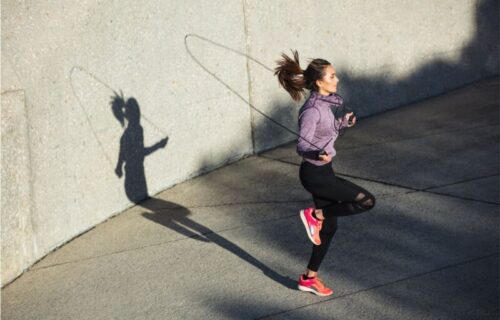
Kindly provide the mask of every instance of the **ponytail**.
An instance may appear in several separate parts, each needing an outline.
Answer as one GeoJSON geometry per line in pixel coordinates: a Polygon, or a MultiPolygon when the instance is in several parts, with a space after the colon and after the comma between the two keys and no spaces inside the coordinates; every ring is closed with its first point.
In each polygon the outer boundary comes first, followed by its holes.
{"type": "Polygon", "coordinates": [[[120,96],[115,91],[114,93],[116,94],[112,97],[111,106],[112,112],[115,117],[120,123],[123,128],[124,126],[124,115],[125,117],[124,111],[125,107],[125,103],[122,92],[120,96]]]}
{"type": "Polygon", "coordinates": [[[279,65],[275,68],[275,74],[278,78],[280,84],[291,96],[293,100],[298,101],[301,99],[304,94],[305,83],[304,78],[304,71],[300,68],[298,51],[292,51],[294,59],[290,58],[290,57],[283,53],[282,54],[282,59],[275,62],[279,65]]]}

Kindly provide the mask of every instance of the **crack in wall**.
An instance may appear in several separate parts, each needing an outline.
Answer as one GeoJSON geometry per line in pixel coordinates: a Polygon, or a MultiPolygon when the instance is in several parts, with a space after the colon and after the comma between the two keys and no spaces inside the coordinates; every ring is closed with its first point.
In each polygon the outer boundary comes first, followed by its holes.
{"type": "MultiPolygon", "coordinates": [[[[245,43],[245,54],[247,75],[248,87],[248,102],[250,106],[253,105],[251,73],[250,68],[250,61],[249,57],[250,51],[250,45],[248,32],[247,9],[246,4],[246,0],[242,0],[243,18],[244,31],[245,43]]],[[[255,154],[255,122],[254,116],[250,107],[248,109],[250,116],[251,135],[252,143],[252,153],[255,154]]]]}

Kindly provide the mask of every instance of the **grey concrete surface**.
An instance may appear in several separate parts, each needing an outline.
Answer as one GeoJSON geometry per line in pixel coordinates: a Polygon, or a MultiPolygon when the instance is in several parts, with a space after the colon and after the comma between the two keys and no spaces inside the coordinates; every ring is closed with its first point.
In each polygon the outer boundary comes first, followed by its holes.
{"type": "Polygon", "coordinates": [[[25,98],[23,90],[18,90],[2,95],[1,139],[1,205],[2,213],[1,218],[2,238],[1,245],[2,252],[1,263],[2,275],[12,280],[20,271],[28,268],[36,255],[36,249],[33,229],[32,212],[31,182],[32,176],[29,152],[29,134],[28,127],[29,123],[26,118],[25,98]],[[4,108],[5,105],[15,106],[12,108],[4,108]],[[7,229],[11,232],[3,232],[7,229]]]}
{"type": "Polygon", "coordinates": [[[312,248],[298,216],[298,211],[311,204],[310,195],[303,190],[298,179],[298,159],[291,144],[251,157],[183,183],[163,192],[103,223],[50,254],[2,290],[2,319],[381,319],[499,319],[499,174],[499,77],[489,79],[423,102],[361,120],[339,140],[335,167],[341,175],[370,190],[377,198],[377,205],[371,212],[341,219],[333,244],[320,269],[321,278],[336,291],[333,296],[322,298],[296,290],[296,280],[305,267],[312,248]],[[462,101],[474,101],[468,107],[462,101]]]}
{"type": "MultiPolygon", "coordinates": [[[[6,1],[2,2],[1,68],[2,78],[2,116],[16,113],[24,118],[19,120],[27,129],[27,141],[4,159],[10,163],[28,163],[29,179],[22,180],[24,191],[17,193],[18,183],[10,178],[22,173],[15,167],[2,163],[3,196],[17,195],[2,210],[2,220],[10,222],[2,226],[2,286],[15,278],[36,261],[69,240],[131,206],[148,194],[155,194],[174,185],[224,165],[293,140],[294,136],[276,127],[248,105],[256,107],[293,129],[300,103],[292,103],[287,93],[278,86],[273,70],[280,53],[292,48],[299,51],[304,69],[308,58],[320,57],[330,60],[337,69],[341,81],[340,92],[359,115],[365,116],[424,99],[499,73],[499,49],[498,0],[395,1],[373,0],[368,3],[345,0],[327,1],[300,0],[258,1],[199,1],[123,0],[118,2],[89,0],[61,4],[48,1],[6,1]],[[131,120],[121,123],[108,104],[113,91],[123,93],[125,99],[134,98],[140,110],[140,127],[129,126],[131,120]],[[124,152],[128,161],[147,151],[136,169],[119,178],[115,170],[122,142],[133,135],[133,151],[124,152]],[[18,113],[19,104],[7,96],[22,91],[24,112],[18,113]],[[168,143],[162,147],[156,144],[168,136],[168,143]]],[[[420,188],[433,184],[432,178],[409,177],[403,183],[416,182],[420,188]]],[[[15,141],[17,132],[3,132],[2,141],[15,141]]],[[[463,136],[473,145],[475,138],[463,136]]],[[[417,142],[409,148],[422,148],[417,142]]],[[[17,121],[6,125],[17,128],[17,121]]],[[[2,122],[15,121],[7,116],[2,122]]],[[[360,141],[372,141],[361,135],[360,141]]],[[[13,150],[5,144],[5,151],[13,150]]]]}

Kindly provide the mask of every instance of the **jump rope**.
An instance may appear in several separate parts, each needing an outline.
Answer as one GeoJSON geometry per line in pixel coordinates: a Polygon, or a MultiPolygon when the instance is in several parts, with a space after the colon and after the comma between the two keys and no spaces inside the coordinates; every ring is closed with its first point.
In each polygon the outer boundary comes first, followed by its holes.
{"type": "MultiPolygon", "coordinates": [[[[333,140],[333,136],[322,148],[318,146],[284,125],[270,117],[252,104],[215,74],[203,65],[190,50],[188,44],[188,38],[197,38],[210,43],[216,46],[223,48],[246,58],[258,64],[267,70],[274,73],[275,71],[254,58],[244,53],[204,37],[194,34],[187,34],[184,39],[185,47],[189,55],[201,68],[244,102],[251,108],[276,125],[281,128],[303,140],[318,149],[320,155],[326,155],[324,148],[333,140]]],[[[112,92],[116,96],[123,98],[123,94],[119,95],[112,87],[95,75],[80,66],[74,66],[70,72],[70,82],[73,93],[77,100],[85,115],[87,122],[92,129],[92,132],[99,145],[110,165],[113,169],[113,165],[95,131],[89,116],[80,99],[76,93],[76,91],[72,82],[72,77],[75,70],[79,70],[85,73],[104,86],[112,92]]],[[[341,104],[335,104],[333,103],[331,107],[334,116],[338,119],[343,117],[348,113],[352,112],[350,109],[341,104]]],[[[141,112],[141,117],[162,133],[168,136],[168,134],[141,112]]],[[[348,124],[352,124],[352,115],[348,120],[348,124]]],[[[337,95],[342,98],[338,93],[337,95]]]]}
{"type": "MultiPolygon", "coordinates": [[[[227,84],[214,73],[204,66],[194,55],[189,48],[187,39],[191,37],[197,38],[245,57],[261,66],[267,70],[274,73],[274,70],[268,67],[259,61],[247,54],[226,46],[204,37],[194,34],[187,34],[184,41],[186,49],[191,58],[205,71],[238,97],[251,108],[276,125],[290,133],[302,139],[319,150],[319,155],[326,155],[324,148],[333,140],[333,136],[323,147],[320,147],[306,139],[298,133],[292,130],[269,116],[254,106],[236,91],[227,84]]],[[[351,112],[351,110],[345,107],[341,110],[341,104],[332,104],[332,111],[334,114],[335,118],[343,117],[346,114],[351,112]]],[[[352,123],[352,115],[348,120],[350,125],[352,123]]],[[[343,98],[337,94],[342,100],[343,102],[343,98]]]]}

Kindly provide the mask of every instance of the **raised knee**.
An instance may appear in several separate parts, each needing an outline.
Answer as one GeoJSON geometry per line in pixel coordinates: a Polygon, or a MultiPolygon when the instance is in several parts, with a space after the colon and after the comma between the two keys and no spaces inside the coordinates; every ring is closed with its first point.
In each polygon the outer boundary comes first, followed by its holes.
{"type": "Polygon", "coordinates": [[[370,209],[374,207],[375,205],[375,199],[373,198],[371,198],[367,200],[362,204],[366,207],[369,207],[370,209]]]}

